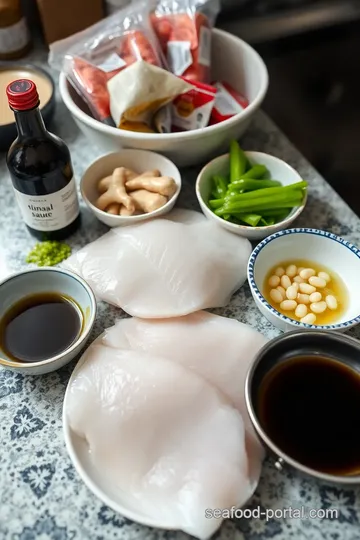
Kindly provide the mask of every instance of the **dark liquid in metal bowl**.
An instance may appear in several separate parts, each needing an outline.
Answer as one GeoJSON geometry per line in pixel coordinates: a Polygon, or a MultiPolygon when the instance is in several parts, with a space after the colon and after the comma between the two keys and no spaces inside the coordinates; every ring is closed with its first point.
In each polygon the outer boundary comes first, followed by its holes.
{"type": "Polygon", "coordinates": [[[360,414],[360,373],[337,361],[323,356],[308,355],[296,357],[279,364],[266,375],[260,386],[258,396],[257,411],[261,426],[274,444],[286,454],[300,463],[317,471],[335,475],[353,475],[360,474],[360,432],[358,425],[360,414]]]}
{"type": "Polygon", "coordinates": [[[73,344],[81,332],[82,326],[82,313],[78,305],[70,298],[54,293],[43,293],[29,296],[14,305],[0,321],[0,355],[2,350],[11,360],[23,362],[36,362],[51,358],[63,352],[73,344]]]}

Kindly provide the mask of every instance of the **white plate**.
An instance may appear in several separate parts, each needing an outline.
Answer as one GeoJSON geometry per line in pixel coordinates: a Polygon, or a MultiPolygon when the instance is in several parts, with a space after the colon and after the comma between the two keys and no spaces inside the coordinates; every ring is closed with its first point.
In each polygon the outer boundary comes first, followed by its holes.
{"type": "MultiPolygon", "coordinates": [[[[72,462],[78,474],[90,491],[104,503],[113,510],[128,519],[143,525],[160,529],[174,530],[173,527],[159,516],[160,520],[155,520],[150,516],[139,512],[138,508],[129,505],[127,493],[114,488],[108,484],[101,474],[91,462],[86,440],[80,437],[71,430],[66,414],[69,389],[76,375],[77,371],[86,359],[85,353],[79,361],[70,378],[65,394],[63,405],[63,431],[67,451],[72,462]]],[[[104,334],[102,334],[93,343],[100,340],[104,334]]]]}

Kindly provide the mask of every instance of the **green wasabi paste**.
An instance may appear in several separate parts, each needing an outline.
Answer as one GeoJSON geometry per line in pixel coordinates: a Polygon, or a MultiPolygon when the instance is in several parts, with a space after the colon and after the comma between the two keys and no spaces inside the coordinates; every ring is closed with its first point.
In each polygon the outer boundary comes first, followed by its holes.
{"type": "Polygon", "coordinates": [[[67,244],[55,241],[47,241],[36,244],[26,258],[26,263],[33,263],[39,266],[53,266],[61,262],[70,256],[71,252],[71,248],[67,244]]]}

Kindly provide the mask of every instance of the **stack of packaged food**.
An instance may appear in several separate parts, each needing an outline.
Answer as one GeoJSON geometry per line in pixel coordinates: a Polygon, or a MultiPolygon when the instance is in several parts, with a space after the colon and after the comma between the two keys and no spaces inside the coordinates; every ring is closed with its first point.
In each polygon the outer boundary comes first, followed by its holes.
{"type": "Polygon", "coordinates": [[[211,76],[211,47],[212,29],[219,11],[219,0],[180,0],[175,3],[170,0],[155,0],[149,3],[139,0],[82,32],[53,44],[50,49],[49,63],[65,72],[70,82],[88,105],[94,118],[101,122],[126,130],[153,133],[166,133],[198,129],[221,122],[241,112],[249,104],[247,99],[234,90],[226,81],[212,81],[211,76]]]}

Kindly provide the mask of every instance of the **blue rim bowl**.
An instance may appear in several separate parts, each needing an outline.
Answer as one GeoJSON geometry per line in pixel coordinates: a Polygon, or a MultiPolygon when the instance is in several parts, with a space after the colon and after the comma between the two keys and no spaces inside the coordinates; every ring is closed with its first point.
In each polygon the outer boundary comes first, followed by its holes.
{"type": "Polygon", "coordinates": [[[330,232],[311,228],[294,228],[277,232],[267,237],[256,246],[249,259],[247,273],[250,289],[256,305],[263,315],[275,326],[284,331],[298,329],[329,330],[343,332],[356,325],[360,322],[360,290],[358,293],[358,277],[360,273],[360,251],[357,247],[346,240],[330,232]],[[256,266],[259,262],[259,258],[264,255],[266,249],[274,251],[275,243],[283,239],[285,250],[277,249],[280,254],[279,259],[269,263],[263,274],[265,276],[272,266],[285,260],[306,259],[317,261],[314,257],[306,254],[316,247],[317,256],[322,253],[323,261],[318,259],[318,263],[335,271],[343,280],[350,291],[349,282],[353,283],[351,299],[351,304],[345,313],[345,319],[337,324],[321,325],[310,325],[292,319],[282,314],[269,304],[260,291],[262,284],[256,280],[256,266]],[[296,254],[291,257],[290,249],[294,242],[294,237],[290,240],[290,235],[308,235],[303,253],[294,248],[296,254]],[[324,244],[323,249],[319,250],[320,243],[324,244]]]}

